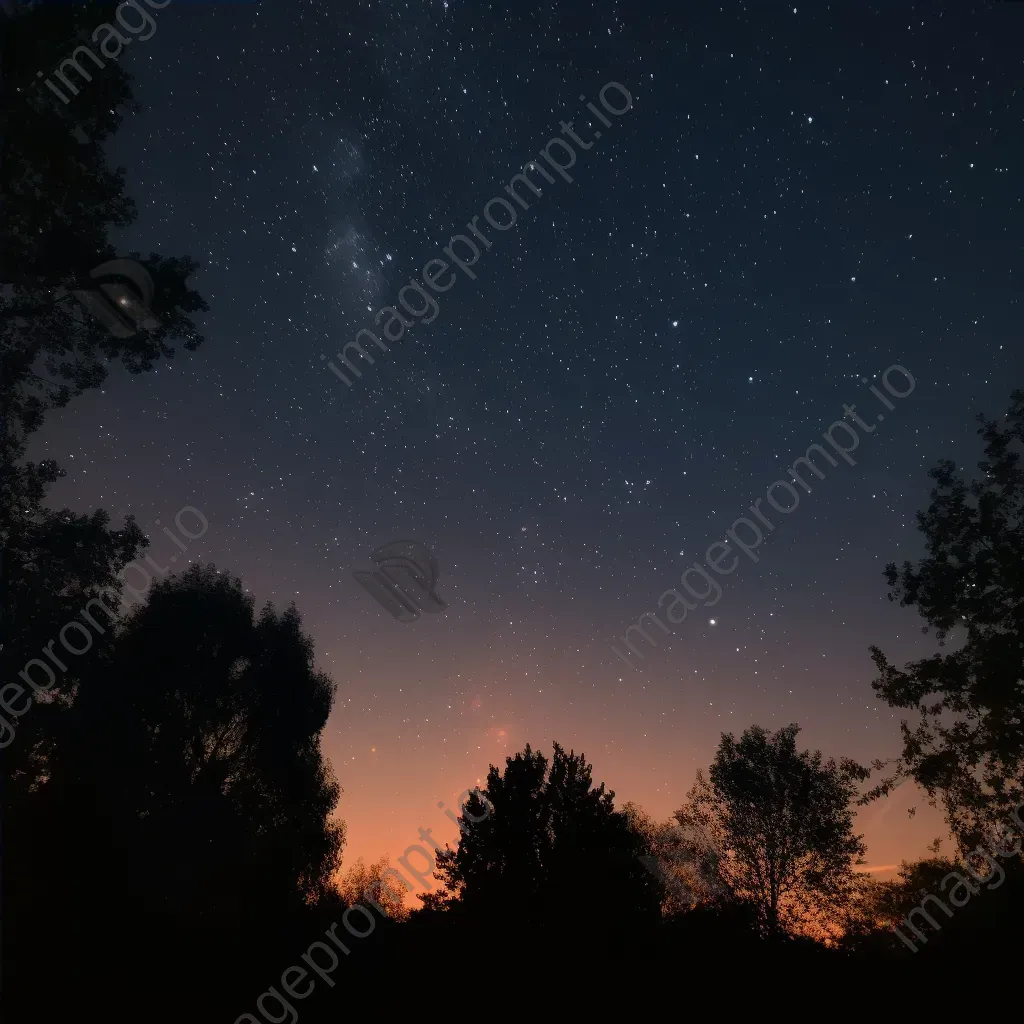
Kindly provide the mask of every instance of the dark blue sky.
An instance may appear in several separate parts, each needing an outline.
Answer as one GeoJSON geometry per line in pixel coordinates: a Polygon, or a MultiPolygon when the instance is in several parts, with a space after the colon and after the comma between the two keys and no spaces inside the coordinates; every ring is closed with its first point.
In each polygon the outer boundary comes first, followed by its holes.
{"type": "MultiPolygon", "coordinates": [[[[211,524],[189,553],[240,575],[261,600],[296,601],[339,694],[324,744],[341,782],[352,855],[400,851],[492,763],[526,742],[582,747],[610,786],[662,818],[678,805],[723,731],[801,722],[804,744],[864,760],[898,753],[898,716],[873,698],[868,644],[902,658],[930,650],[914,616],[888,603],[881,567],[919,552],[913,513],[927,503],[927,469],[940,457],[976,462],[975,412],[999,413],[1024,377],[1019,347],[1021,40],[1024,5],[528,4],[509,12],[477,3],[173,3],[154,13],[157,32],[124,51],[143,111],[129,116],[111,149],[142,212],[122,248],[191,254],[205,264],[192,282],[210,301],[205,346],[142,378],[113,373],[106,387],[54,418],[43,442],[71,471],[56,498],[77,508],[131,510],[154,536],[154,557],[174,550],[153,524],[192,504],[211,524]],[[840,463],[724,585],[719,604],[694,614],[633,674],[610,646],[838,418],[845,402],[880,410],[864,383],[896,363],[912,372],[917,387],[858,448],[855,467],[840,463]],[[531,205],[439,302],[438,319],[411,330],[347,389],[320,362],[342,349],[556,135],[563,119],[594,145],[531,205]],[[437,556],[447,613],[401,625],[378,608],[351,577],[378,545],[407,536],[426,542],[437,556]],[[634,106],[605,129],[585,107],[610,80],[628,88],[634,106]]],[[[919,854],[938,826],[904,829],[876,808],[867,824],[873,864],[919,854]]]]}

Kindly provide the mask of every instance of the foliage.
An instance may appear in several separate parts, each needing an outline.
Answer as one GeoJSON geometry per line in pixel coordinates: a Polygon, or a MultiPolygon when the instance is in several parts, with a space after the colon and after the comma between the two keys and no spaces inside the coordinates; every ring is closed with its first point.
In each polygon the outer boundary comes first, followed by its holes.
{"type": "Polygon", "coordinates": [[[706,779],[701,772],[685,803],[674,815],[681,827],[697,828],[708,834],[721,854],[717,864],[721,882],[738,898],[756,905],[765,932],[796,931],[840,914],[850,902],[855,884],[853,867],[866,851],[861,837],[854,834],[850,803],[856,795],[856,783],[867,777],[867,771],[851,760],[823,762],[821,752],[797,751],[795,739],[800,727],[792,724],[771,735],[765,729],[753,725],[737,741],[732,734],[724,734],[706,779]]]}
{"type": "Polygon", "coordinates": [[[719,868],[720,854],[708,834],[693,826],[682,827],[673,820],[662,823],[656,822],[637,805],[630,802],[622,807],[632,830],[641,836],[650,853],[640,858],[664,883],[663,914],[670,916],[691,911],[700,906],[719,906],[729,901],[732,895],[722,883],[719,868]]]}
{"type": "MultiPolygon", "coordinates": [[[[189,316],[207,305],[185,282],[199,265],[189,258],[152,254],[143,261],[153,279],[156,292],[152,307],[159,324],[128,339],[117,339],[80,307],[68,290],[83,283],[93,266],[117,255],[108,235],[136,219],[135,204],[124,194],[125,172],[108,167],[104,145],[121,125],[121,108],[133,106],[128,76],[120,62],[112,61],[65,107],[35,79],[37,69],[56,67],[95,25],[114,16],[115,3],[37,4],[18,3],[1,16],[3,112],[0,175],[0,483],[0,678],[11,679],[86,603],[105,588],[119,589],[117,574],[146,548],[147,541],[131,516],[121,529],[110,530],[106,511],[83,515],[46,506],[47,491],[64,473],[55,461],[26,462],[29,440],[49,413],[103,382],[115,361],[134,374],[152,369],[159,359],[172,357],[175,338],[192,350],[203,340],[189,316]]],[[[73,675],[59,675],[49,704],[39,702],[20,723],[17,744],[4,754],[14,800],[38,783],[53,752],[53,714],[72,699],[73,675]]]]}
{"type": "Polygon", "coordinates": [[[48,833],[46,847],[59,852],[97,821],[106,826],[62,873],[72,901],[77,893],[116,887],[137,911],[148,910],[221,923],[261,907],[315,902],[328,894],[343,838],[343,827],[329,819],[340,793],[320,752],[319,737],[333,702],[333,683],[313,668],[313,649],[293,606],[279,616],[269,605],[256,617],[253,600],[238,582],[209,567],[196,567],[154,585],[148,604],[133,611],[114,640],[81,673],[74,701],[62,718],[60,739],[46,779],[32,802],[33,831],[48,833]],[[118,848],[135,851],[129,864],[116,857],[118,848]]]}
{"type": "Polygon", "coordinates": [[[389,919],[400,922],[408,919],[409,911],[404,899],[404,889],[384,876],[390,868],[389,859],[386,855],[367,866],[361,856],[343,875],[337,885],[338,895],[347,907],[359,903],[366,903],[368,896],[383,909],[389,919]]]}
{"type": "Polygon", "coordinates": [[[656,920],[663,896],[661,884],[640,864],[639,857],[650,852],[641,834],[632,829],[628,816],[614,809],[614,793],[593,785],[592,768],[581,754],[567,753],[556,742],[551,762],[530,747],[508,759],[503,773],[491,765],[483,794],[473,793],[463,811],[461,839],[456,850],[439,852],[437,877],[444,883],[444,891],[425,905],[432,907],[450,906],[475,918],[485,914],[494,922],[517,921],[545,927],[565,920],[597,928],[606,928],[611,920],[656,920]]]}
{"type": "Polygon", "coordinates": [[[889,564],[884,571],[892,600],[916,609],[925,620],[924,633],[934,630],[941,651],[897,669],[876,646],[870,649],[879,674],[872,686],[890,706],[913,710],[919,716],[915,726],[903,720],[903,755],[895,773],[873,790],[869,797],[888,793],[900,776],[911,775],[933,800],[942,797],[952,828],[966,847],[994,820],[1024,798],[1024,476],[1019,462],[1024,433],[1024,391],[1014,391],[1008,411],[1001,422],[979,418],[985,456],[978,464],[979,476],[968,482],[952,461],[942,460],[929,474],[934,481],[929,508],[916,518],[928,552],[918,563],[889,564]],[[956,650],[945,650],[956,639],[956,650]]]}
{"type": "Polygon", "coordinates": [[[35,80],[36,69],[56,66],[81,40],[81,33],[114,12],[114,4],[49,4],[24,10],[4,23],[3,83],[7,110],[2,142],[2,198],[4,214],[0,228],[0,358],[0,411],[5,429],[4,469],[23,454],[22,440],[40,427],[47,411],[62,407],[85,390],[102,386],[110,364],[118,361],[133,374],[150,370],[159,359],[173,357],[170,341],[180,338],[188,351],[197,348],[203,340],[189,315],[208,308],[203,299],[184,282],[200,266],[189,257],[121,254],[144,264],[153,280],[156,292],[151,307],[158,324],[127,339],[115,338],[80,307],[69,291],[86,283],[93,267],[118,255],[108,236],[111,229],[128,227],[138,215],[134,202],[124,194],[125,171],[108,167],[104,144],[121,126],[121,106],[133,106],[128,76],[119,62],[110,61],[66,108],[35,80]]]}

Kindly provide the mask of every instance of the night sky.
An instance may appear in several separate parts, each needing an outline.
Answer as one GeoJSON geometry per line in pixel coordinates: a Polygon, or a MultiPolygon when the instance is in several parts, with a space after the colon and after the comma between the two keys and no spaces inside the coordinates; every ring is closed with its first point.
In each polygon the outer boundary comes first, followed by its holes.
{"type": "MultiPolygon", "coordinates": [[[[177,562],[208,560],[241,577],[258,602],[296,603],[338,694],[322,743],[344,790],[337,812],[349,825],[345,862],[401,854],[424,826],[453,839],[446,807],[527,741],[549,753],[552,739],[589,755],[597,779],[664,820],[711,760],[721,732],[801,723],[800,744],[862,761],[899,754],[899,714],[874,698],[869,644],[902,661],[934,650],[916,615],[887,601],[883,565],[921,553],[913,514],[927,504],[928,468],[942,456],[973,465],[980,456],[974,414],[998,414],[1024,378],[1019,338],[1022,5],[579,3],[496,5],[458,1],[219,3],[173,0],[123,55],[141,105],[110,146],[142,213],[118,247],[195,256],[204,266],[190,282],[209,300],[204,347],[140,377],[115,369],[105,386],[55,415],[31,454],[55,456],[69,469],[52,502],[137,516],[160,566],[179,550],[161,531],[184,505],[202,510],[210,528],[177,562]],[[844,402],[877,427],[846,462],[830,467],[750,559],[742,558],[713,607],[699,607],[630,670],[611,647],[739,517],[842,415],[844,402]],[[376,316],[476,216],[491,245],[437,300],[436,320],[415,324],[348,388],[324,364],[376,316]],[[378,546],[407,537],[424,542],[438,559],[444,613],[401,624],[381,609],[353,578],[378,546]],[[483,207],[556,136],[564,120],[590,148],[576,145],[570,183],[554,172],[507,232],[487,227],[483,207]],[[912,373],[916,389],[889,412],[868,389],[895,363],[912,373]],[[605,126],[588,108],[609,81],[628,89],[633,106],[605,126]]],[[[873,867],[918,857],[943,828],[934,810],[906,819],[918,798],[909,785],[859,815],[873,867]]]]}

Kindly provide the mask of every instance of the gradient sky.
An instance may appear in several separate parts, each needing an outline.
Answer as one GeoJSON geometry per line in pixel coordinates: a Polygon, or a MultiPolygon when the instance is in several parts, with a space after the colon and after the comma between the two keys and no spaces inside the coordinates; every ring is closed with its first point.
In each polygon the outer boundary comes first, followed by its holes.
{"type": "MultiPolygon", "coordinates": [[[[580,3],[521,5],[512,13],[468,1],[199,3],[176,0],[155,15],[156,34],[124,52],[143,111],[129,116],[110,149],[142,211],[119,247],[194,256],[205,264],[191,282],[210,300],[204,347],[140,378],[115,370],[104,388],[55,415],[35,447],[68,467],[54,503],[132,513],[152,536],[155,562],[177,550],[159,531],[186,504],[202,509],[210,528],[187,552],[239,575],[259,601],[296,602],[338,695],[322,743],[344,790],[338,811],[349,827],[345,862],[401,854],[424,826],[446,840],[456,835],[441,809],[527,741],[548,752],[553,739],[588,755],[597,779],[662,820],[678,806],[725,731],[800,722],[802,745],[863,761],[899,753],[899,714],[873,697],[870,643],[901,660],[933,650],[915,614],[887,601],[883,565],[921,552],[913,514],[927,503],[928,469],[940,456],[976,463],[975,413],[999,413],[1023,378],[1019,341],[1021,4],[859,5],[580,3]],[[851,402],[870,420],[881,407],[866,385],[894,363],[908,368],[917,386],[810,495],[724,584],[718,604],[695,612],[632,672],[610,646],[829,426],[851,402]],[[594,146],[538,198],[439,302],[438,319],[414,328],[348,389],[320,361],[333,356],[555,136],[563,119],[594,146]],[[351,576],[381,543],[418,538],[436,554],[447,612],[403,625],[378,608],[351,576]],[[585,107],[610,80],[628,88],[634,105],[605,130],[585,107]]],[[[920,797],[908,786],[860,815],[874,867],[920,856],[944,827],[934,811],[906,818],[920,797]]]]}

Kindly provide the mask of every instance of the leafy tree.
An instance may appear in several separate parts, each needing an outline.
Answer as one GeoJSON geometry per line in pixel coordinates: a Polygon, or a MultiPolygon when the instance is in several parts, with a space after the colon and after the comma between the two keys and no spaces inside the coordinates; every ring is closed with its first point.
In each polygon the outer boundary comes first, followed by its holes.
{"type": "MultiPolygon", "coordinates": [[[[0,70],[4,118],[0,142],[0,198],[4,215],[0,222],[0,464],[4,477],[24,454],[26,438],[41,425],[46,413],[105,381],[110,363],[119,361],[131,372],[143,372],[174,353],[168,342],[179,338],[190,351],[204,340],[188,315],[209,307],[185,282],[199,265],[188,257],[127,255],[146,266],[156,288],[151,308],[158,322],[128,338],[116,338],[80,307],[70,290],[90,284],[89,271],[118,255],[109,238],[110,230],[129,226],[138,216],[134,202],[124,194],[125,171],[108,167],[104,145],[122,124],[121,108],[134,109],[129,78],[121,63],[110,60],[66,107],[35,78],[37,69],[57,66],[102,21],[113,20],[116,3],[14,4],[10,13],[0,14],[3,28],[0,70]]],[[[0,508],[9,508],[10,484],[6,483],[0,508]]]]}
{"type": "Polygon", "coordinates": [[[54,271],[71,273],[105,244],[109,226],[126,227],[137,215],[133,201],[124,195],[124,171],[108,169],[100,145],[119,130],[123,109],[137,110],[124,62],[112,60],[88,82],[82,82],[78,96],[64,90],[71,103],[65,104],[36,75],[56,67],[79,45],[93,46],[88,35],[99,23],[113,21],[117,3],[92,1],[62,4],[14,2],[0,18],[3,27],[0,78],[4,98],[3,181],[5,215],[2,229],[5,245],[0,256],[3,282],[52,282],[54,271]]]}
{"type": "Polygon", "coordinates": [[[857,876],[855,888],[841,921],[842,931],[838,944],[843,950],[850,952],[887,952],[894,949],[895,937],[891,929],[899,922],[903,915],[898,909],[902,905],[903,891],[900,881],[880,881],[865,873],[857,876]]]}
{"type": "Polygon", "coordinates": [[[87,284],[93,267],[118,255],[107,237],[111,229],[127,227],[138,215],[133,201],[124,194],[124,171],[108,167],[103,144],[121,127],[121,106],[133,107],[128,74],[113,60],[65,107],[35,79],[36,69],[53,67],[87,37],[82,34],[113,15],[115,3],[20,5],[4,22],[2,77],[6,117],[2,140],[2,197],[4,216],[0,224],[0,414],[5,422],[3,466],[22,454],[20,441],[40,426],[47,411],[67,404],[74,396],[104,383],[111,362],[119,361],[131,372],[149,371],[159,359],[174,356],[169,341],[179,338],[190,351],[203,342],[188,314],[208,309],[201,297],[184,282],[199,266],[188,257],[127,255],[146,266],[156,288],[151,308],[158,322],[128,338],[116,338],[82,309],[69,290],[87,284]]]}
{"type": "MultiPolygon", "coordinates": [[[[129,78],[120,62],[110,60],[66,107],[35,78],[36,70],[56,67],[100,22],[112,19],[116,3],[35,4],[8,3],[0,17],[0,79],[3,119],[0,134],[0,482],[0,679],[11,680],[92,595],[117,584],[117,574],[144,550],[147,542],[131,517],[120,530],[111,530],[105,511],[86,516],[45,506],[46,490],[64,473],[55,461],[26,462],[28,442],[49,411],[67,405],[74,396],[103,384],[112,362],[139,373],[174,355],[170,342],[178,338],[191,350],[203,341],[189,315],[208,307],[185,282],[199,265],[187,257],[129,254],[145,265],[156,287],[152,307],[158,323],[127,338],[115,338],[74,300],[70,290],[86,282],[90,269],[116,255],[108,232],[129,225],[137,216],[133,202],[124,193],[124,171],[107,166],[104,145],[121,125],[121,108],[132,106],[129,78]]],[[[72,676],[59,675],[49,704],[38,704],[18,724],[20,736],[2,755],[11,785],[3,799],[16,799],[40,780],[53,744],[53,724],[68,700],[72,676]]]]}
{"type": "MultiPolygon", "coordinates": [[[[293,607],[279,615],[268,605],[259,614],[238,581],[207,567],[197,567],[153,585],[148,602],[127,614],[105,646],[78,660],[55,731],[57,740],[30,798],[12,803],[4,819],[4,955],[17,966],[7,999],[26,1006],[25,1019],[59,1020],[83,1001],[107,1001],[114,1018],[179,1019],[200,999],[225,1019],[304,940],[312,923],[335,907],[334,886],[344,827],[332,818],[339,791],[320,750],[320,736],[333,702],[333,684],[313,668],[313,648],[293,607]],[[49,969],[37,954],[58,927],[67,951],[59,987],[48,984],[49,969]],[[125,984],[109,991],[108,967],[116,958],[125,984]]],[[[104,612],[94,608],[97,621],[108,625],[104,612]]]]}
{"type": "Polygon", "coordinates": [[[638,858],[651,851],[625,814],[614,810],[614,793],[593,785],[592,768],[581,754],[567,753],[556,742],[551,762],[527,745],[523,752],[507,758],[504,773],[491,765],[484,792],[472,794],[463,811],[458,849],[438,852],[438,877],[444,884],[443,891],[424,904],[429,907],[452,907],[461,913],[499,923],[517,922],[524,927],[554,926],[569,921],[603,932],[631,921],[646,922],[657,919],[663,895],[661,883],[647,871],[638,858]]]}
{"type": "Polygon", "coordinates": [[[523,752],[507,759],[504,775],[491,765],[485,794],[489,805],[498,811],[495,815],[485,814],[486,808],[481,795],[471,794],[460,819],[461,839],[455,853],[438,853],[437,861],[446,897],[459,899],[463,908],[474,912],[478,906],[498,911],[500,903],[510,907],[523,906],[522,901],[535,902],[543,877],[543,860],[549,844],[547,829],[549,813],[544,800],[547,759],[527,745],[523,752]],[[473,826],[471,818],[481,818],[480,824],[473,826]]]}
{"type": "Polygon", "coordinates": [[[731,895],[721,882],[719,868],[720,853],[707,833],[691,825],[684,828],[674,821],[660,823],[655,821],[637,805],[628,802],[623,809],[632,830],[641,836],[650,852],[638,859],[663,883],[665,891],[662,907],[663,915],[673,915],[692,910],[696,907],[719,905],[731,895]]]}
{"type": "Polygon", "coordinates": [[[385,876],[390,867],[389,859],[386,855],[367,866],[361,857],[343,874],[337,886],[338,894],[345,905],[350,906],[359,903],[366,905],[369,899],[383,909],[388,918],[395,921],[405,921],[410,914],[404,899],[405,889],[385,876]]]}
{"type": "Polygon", "coordinates": [[[35,848],[51,851],[39,864],[19,864],[45,890],[54,888],[87,919],[102,906],[108,916],[150,913],[213,927],[235,926],[279,907],[302,906],[328,896],[343,839],[343,826],[330,818],[340,792],[320,751],[319,737],[331,709],[334,687],[329,678],[313,669],[313,647],[293,606],[279,616],[268,604],[257,618],[253,599],[236,580],[199,565],[154,585],[149,602],[128,616],[115,639],[80,675],[73,703],[62,721],[63,733],[47,777],[20,828],[43,839],[35,848]],[[69,865],[64,854],[76,835],[91,836],[69,865]]]}
{"type": "MultiPolygon", "coordinates": [[[[78,672],[77,660],[66,656],[68,672],[56,672],[49,699],[26,688],[19,675],[32,658],[48,663],[43,651],[47,644],[52,645],[66,624],[79,618],[82,609],[95,597],[119,615],[124,605],[117,593],[121,582],[116,574],[149,544],[131,516],[120,530],[109,530],[109,515],[102,509],[86,516],[46,510],[45,514],[19,519],[9,539],[1,575],[7,605],[14,612],[6,615],[0,627],[0,680],[21,685],[34,702],[26,711],[22,695],[13,704],[21,716],[4,715],[15,735],[5,729],[3,754],[5,774],[4,798],[9,802],[28,798],[47,775],[61,718],[73,698],[78,672]]],[[[96,647],[102,647],[112,633],[103,625],[104,633],[92,636],[96,647]]],[[[29,670],[30,678],[46,686],[47,680],[38,667],[29,670]]]]}
{"type": "Polygon", "coordinates": [[[926,622],[922,632],[934,631],[941,651],[898,669],[876,646],[870,649],[879,674],[872,686],[890,706],[914,710],[917,724],[903,720],[903,753],[896,770],[868,796],[885,794],[906,774],[912,775],[933,801],[942,798],[953,830],[967,846],[995,819],[1024,798],[1024,473],[1019,464],[1024,432],[1024,390],[1012,393],[1010,408],[1001,422],[978,417],[985,450],[977,478],[968,481],[953,461],[943,460],[928,474],[935,481],[928,510],[916,516],[928,553],[915,565],[906,560],[900,570],[893,562],[884,569],[892,600],[916,609],[926,622]]]}
{"type": "Polygon", "coordinates": [[[721,854],[717,864],[722,883],[740,899],[754,903],[767,934],[798,930],[821,920],[821,914],[836,915],[849,903],[855,882],[853,867],[866,850],[861,837],[854,834],[850,802],[856,795],[856,783],[866,778],[869,772],[851,760],[823,762],[821,752],[797,751],[795,740],[800,727],[792,724],[771,735],[762,727],[752,726],[737,741],[732,734],[724,734],[706,779],[702,772],[675,817],[681,827],[699,829],[710,837],[721,854]]]}

